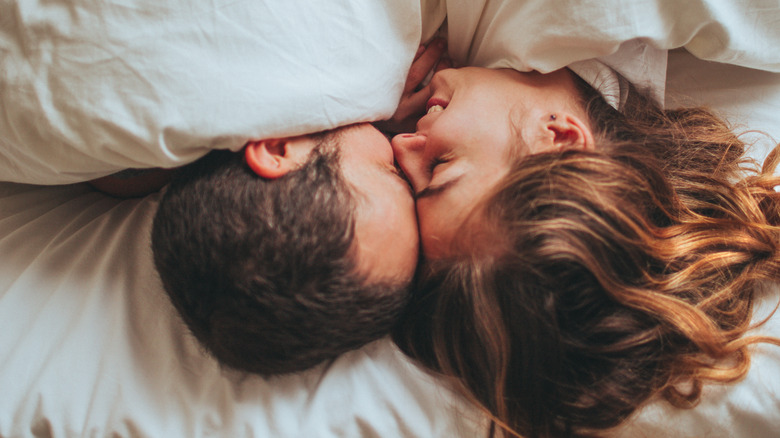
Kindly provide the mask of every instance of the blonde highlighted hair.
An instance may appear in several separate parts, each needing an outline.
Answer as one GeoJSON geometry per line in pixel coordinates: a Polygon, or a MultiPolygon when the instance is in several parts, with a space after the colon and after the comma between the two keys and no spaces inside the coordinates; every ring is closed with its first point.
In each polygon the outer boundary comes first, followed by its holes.
{"type": "Polygon", "coordinates": [[[748,345],[758,342],[780,343],[776,339],[748,336],[754,297],[763,282],[780,276],[780,196],[774,189],[780,182],[774,174],[778,161],[777,148],[760,170],[744,156],[745,146],[723,121],[702,108],[663,110],[633,89],[623,114],[613,111],[593,89],[579,82],[596,140],[596,152],[567,150],[522,158],[476,209],[462,231],[479,230],[476,237],[489,231],[501,250],[460,256],[424,266],[410,311],[394,338],[403,351],[448,378],[464,395],[486,410],[492,420],[490,433],[534,437],[563,436],[594,436],[619,424],[653,396],[660,395],[677,407],[691,407],[699,400],[703,381],[734,382],[744,376],[749,366],[748,345]]]}

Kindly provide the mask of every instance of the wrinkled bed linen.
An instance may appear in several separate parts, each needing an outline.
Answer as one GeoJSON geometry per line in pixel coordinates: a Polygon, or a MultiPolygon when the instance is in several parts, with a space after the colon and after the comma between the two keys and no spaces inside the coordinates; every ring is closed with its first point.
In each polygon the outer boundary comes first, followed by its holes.
{"type": "Polygon", "coordinates": [[[420,6],[418,0],[315,2],[303,0],[104,0],[54,0],[50,1],[4,0],[0,7],[0,180],[41,184],[69,183],[91,179],[127,168],[172,167],[191,162],[213,149],[239,149],[250,138],[269,138],[311,133],[350,123],[390,117],[398,103],[408,69],[420,40],[420,6]]]}

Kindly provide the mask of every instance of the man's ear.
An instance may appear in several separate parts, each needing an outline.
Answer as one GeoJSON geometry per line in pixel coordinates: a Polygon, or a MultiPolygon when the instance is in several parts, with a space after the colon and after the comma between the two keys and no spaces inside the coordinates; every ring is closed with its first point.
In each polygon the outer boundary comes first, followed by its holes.
{"type": "Polygon", "coordinates": [[[591,151],[595,150],[595,141],[589,126],[578,117],[568,113],[553,116],[552,114],[546,124],[546,128],[554,150],[562,150],[575,149],[591,151]]]}
{"type": "Polygon", "coordinates": [[[268,179],[276,179],[299,167],[305,162],[314,146],[314,142],[306,136],[300,137],[276,139],[254,140],[247,142],[244,151],[246,161],[251,170],[259,176],[268,179]]]}

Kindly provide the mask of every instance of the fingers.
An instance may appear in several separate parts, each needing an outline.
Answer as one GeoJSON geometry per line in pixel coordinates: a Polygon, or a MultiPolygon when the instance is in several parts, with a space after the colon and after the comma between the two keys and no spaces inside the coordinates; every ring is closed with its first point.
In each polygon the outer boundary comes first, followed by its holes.
{"type": "Polygon", "coordinates": [[[379,124],[380,130],[396,134],[403,132],[414,132],[417,119],[424,114],[428,99],[430,98],[430,87],[424,87],[421,91],[404,94],[395,112],[391,118],[379,124]]]}
{"type": "Polygon", "coordinates": [[[418,88],[423,81],[434,68],[446,52],[446,39],[436,38],[426,46],[421,46],[416,53],[415,58],[411,66],[404,89],[404,94],[408,93],[418,88]]]}
{"type": "Polygon", "coordinates": [[[437,72],[441,70],[451,68],[453,67],[453,63],[451,59],[445,55],[437,64],[434,72],[437,72]]]}
{"type": "Polygon", "coordinates": [[[384,130],[395,133],[402,132],[408,132],[409,129],[413,130],[417,119],[425,113],[426,105],[431,93],[429,82],[434,73],[442,69],[451,67],[452,63],[449,59],[446,52],[446,41],[442,38],[436,38],[427,45],[419,47],[410,68],[401,98],[395,113],[390,119],[380,123],[384,130]]]}
{"type": "Polygon", "coordinates": [[[414,57],[414,61],[415,61],[422,55],[426,48],[426,46],[424,45],[420,45],[418,48],[416,53],[414,57]]]}
{"type": "Polygon", "coordinates": [[[428,99],[430,98],[430,91],[428,87],[426,87],[421,90],[408,95],[405,97],[399,106],[395,115],[398,120],[421,115],[425,111],[428,99]]]}
{"type": "Polygon", "coordinates": [[[403,117],[406,117],[423,114],[425,112],[427,101],[431,94],[429,85],[430,79],[435,72],[452,67],[452,61],[447,57],[441,57],[438,61],[434,69],[429,71],[425,79],[412,90],[405,92],[403,102],[403,117]]]}

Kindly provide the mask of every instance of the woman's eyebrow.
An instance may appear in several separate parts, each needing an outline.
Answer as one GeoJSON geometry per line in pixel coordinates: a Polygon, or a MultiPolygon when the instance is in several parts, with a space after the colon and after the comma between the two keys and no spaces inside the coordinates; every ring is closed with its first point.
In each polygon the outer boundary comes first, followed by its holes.
{"type": "Polygon", "coordinates": [[[414,197],[416,201],[417,200],[438,195],[447,190],[451,188],[458,183],[462,179],[462,174],[449,180],[441,184],[429,186],[416,193],[414,197]]]}

